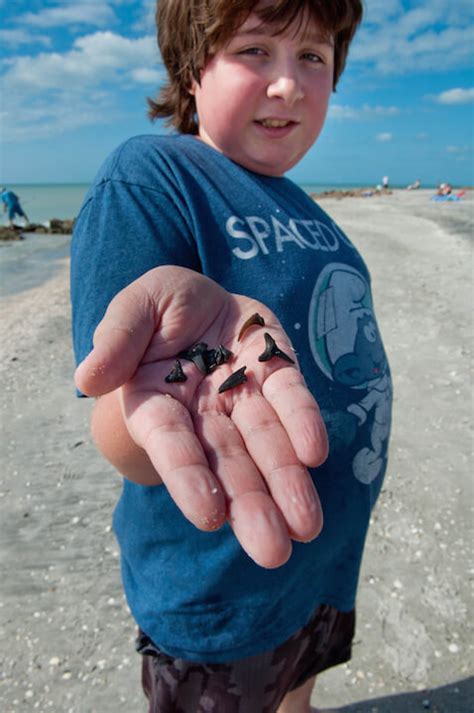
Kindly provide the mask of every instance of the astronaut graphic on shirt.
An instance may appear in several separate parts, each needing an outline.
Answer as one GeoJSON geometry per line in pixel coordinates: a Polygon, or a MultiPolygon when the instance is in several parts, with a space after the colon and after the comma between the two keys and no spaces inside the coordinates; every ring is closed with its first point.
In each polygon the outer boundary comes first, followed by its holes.
{"type": "Polygon", "coordinates": [[[384,471],[391,417],[391,400],[392,386],[386,358],[373,310],[370,288],[362,274],[354,268],[340,263],[333,263],[326,266],[321,273],[314,288],[309,314],[309,336],[312,352],[317,365],[333,383],[350,387],[354,392],[353,401],[346,406],[345,413],[335,412],[324,414],[330,424],[345,423],[346,431],[351,433],[354,441],[359,428],[368,429],[368,437],[364,446],[357,451],[352,461],[353,476],[362,483],[369,484],[384,471]],[[355,419],[354,428],[347,429],[348,415],[355,419]]]}

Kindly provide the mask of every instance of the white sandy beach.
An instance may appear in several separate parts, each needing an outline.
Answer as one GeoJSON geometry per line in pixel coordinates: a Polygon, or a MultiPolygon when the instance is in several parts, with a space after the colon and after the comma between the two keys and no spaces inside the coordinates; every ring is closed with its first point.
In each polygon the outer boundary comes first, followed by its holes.
{"type": "MultiPolygon", "coordinates": [[[[471,574],[472,526],[472,264],[474,195],[470,191],[460,203],[431,203],[432,192],[422,190],[368,198],[324,199],[321,203],[360,248],[372,273],[375,303],[394,378],[395,412],[389,471],[374,515],[362,570],[358,608],[358,626],[352,662],[320,676],[313,704],[347,713],[472,713],[474,700],[471,574]]],[[[140,688],[139,658],[134,651],[135,626],[122,596],[117,545],[111,531],[111,515],[120,490],[120,480],[95,452],[88,433],[89,401],[74,398],[68,287],[68,258],[59,251],[54,258],[54,271],[46,271],[43,283],[35,282],[31,240],[39,252],[53,248],[56,236],[37,235],[23,242],[0,245],[0,257],[18,277],[20,288],[1,297],[1,357],[2,471],[0,477],[0,530],[1,544],[0,627],[1,653],[0,712],[32,711],[62,713],[145,713],[146,707],[140,688]]]]}

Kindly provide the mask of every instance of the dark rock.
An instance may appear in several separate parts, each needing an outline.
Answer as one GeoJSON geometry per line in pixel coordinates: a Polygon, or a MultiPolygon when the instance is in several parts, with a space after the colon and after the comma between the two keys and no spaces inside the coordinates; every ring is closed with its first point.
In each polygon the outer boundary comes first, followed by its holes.
{"type": "Polygon", "coordinates": [[[49,221],[50,227],[49,232],[55,234],[72,234],[74,225],[74,220],[67,220],[69,219],[62,220],[53,218],[49,221]]]}
{"type": "Polygon", "coordinates": [[[41,224],[33,223],[29,224],[27,224],[23,230],[25,232],[33,232],[41,234],[47,234],[49,231],[47,227],[41,224]]]}
{"type": "Polygon", "coordinates": [[[334,190],[324,191],[320,193],[311,193],[310,196],[314,200],[318,200],[326,198],[332,198],[341,199],[351,197],[366,197],[386,195],[391,195],[392,191],[388,189],[378,190],[375,188],[359,188],[361,189],[338,190],[334,190]]]}
{"type": "Polygon", "coordinates": [[[49,234],[60,234],[67,235],[72,234],[75,220],[65,219],[63,220],[54,218],[49,221],[49,225],[34,223],[30,223],[24,226],[0,226],[0,241],[23,240],[22,233],[49,234]]]}
{"type": "Polygon", "coordinates": [[[22,236],[19,228],[15,226],[13,227],[7,226],[0,226],[0,241],[15,241],[22,240],[22,236]]]}

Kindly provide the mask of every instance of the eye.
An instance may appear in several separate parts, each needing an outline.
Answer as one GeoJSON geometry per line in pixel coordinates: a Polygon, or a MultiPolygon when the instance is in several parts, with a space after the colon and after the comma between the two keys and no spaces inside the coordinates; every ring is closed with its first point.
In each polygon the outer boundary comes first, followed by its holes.
{"type": "Polygon", "coordinates": [[[256,47],[249,47],[238,51],[238,54],[245,55],[256,55],[256,56],[264,54],[264,50],[260,48],[256,47]]]}
{"type": "Polygon", "coordinates": [[[326,64],[326,60],[322,54],[313,52],[303,52],[301,58],[305,61],[307,61],[312,64],[326,64]]]}

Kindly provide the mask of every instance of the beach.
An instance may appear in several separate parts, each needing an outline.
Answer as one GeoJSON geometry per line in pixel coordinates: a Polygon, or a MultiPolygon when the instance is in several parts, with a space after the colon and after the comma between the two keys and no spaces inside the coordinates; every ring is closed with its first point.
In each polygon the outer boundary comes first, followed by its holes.
{"type": "MultiPolygon", "coordinates": [[[[371,272],[375,305],[394,379],[394,419],[388,473],[373,516],[360,578],[357,630],[352,662],[322,674],[314,692],[314,705],[347,713],[473,713],[474,695],[472,629],[472,457],[472,266],[474,194],[469,190],[461,202],[431,202],[432,190],[398,191],[380,196],[321,199],[321,204],[360,249],[371,272]]],[[[1,356],[2,472],[0,478],[0,520],[1,552],[0,627],[1,651],[0,710],[4,713],[31,711],[62,713],[145,713],[147,708],[140,687],[140,660],[133,650],[136,629],[122,594],[118,550],[111,528],[111,516],[121,488],[120,477],[96,454],[87,428],[92,402],[74,397],[68,285],[68,237],[35,235],[16,243],[0,245],[5,282],[1,296],[1,356]]]]}

